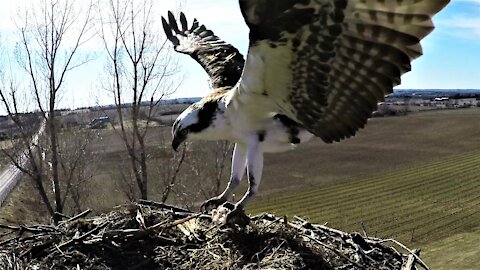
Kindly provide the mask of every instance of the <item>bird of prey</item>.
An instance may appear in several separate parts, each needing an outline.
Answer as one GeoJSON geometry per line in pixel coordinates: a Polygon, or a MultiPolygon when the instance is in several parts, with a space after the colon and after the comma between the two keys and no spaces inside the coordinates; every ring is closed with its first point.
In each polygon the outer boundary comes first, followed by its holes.
{"type": "Polygon", "coordinates": [[[235,143],[230,180],[224,192],[204,203],[205,207],[217,206],[225,202],[232,191],[239,183],[246,171],[249,187],[246,193],[234,206],[231,214],[242,210],[246,204],[257,192],[262,175],[264,152],[279,152],[291,149],[315,135],[327,143],[336,142],[352,136],[364,126],[379,102],[400,82],[400,76],[411,70],[411,61],[423,54],[420,41],[434,29],[432,17],[448,4],[448,0],[239,0],[240,8],[249,30],[249,47],[246,61],[236,48],[222,40],[195,19],[190,27],[184,14],[180,14],[179,23],[170,11],[167,19],[161,18],[165,32],[177,52],[188,54],[202,66],[210,77],[212,92],[198,102],[191,105],[174,122],[172,130],[173,137],[172,146],[175,150],[187,139],[215,140],[228,140],[235,143]]]}

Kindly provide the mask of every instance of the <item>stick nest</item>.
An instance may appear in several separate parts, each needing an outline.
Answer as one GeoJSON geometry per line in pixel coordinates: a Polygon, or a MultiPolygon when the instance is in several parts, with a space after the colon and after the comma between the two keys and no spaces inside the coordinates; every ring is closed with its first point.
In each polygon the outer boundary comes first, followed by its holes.
{"type": "Polygon", "coordinates": [[[108,213],[95,217],[86,217],[88,211],[55,225],[13,226],[0,225],[2,240],[0,244],[0,269],[201,269],[404,269],[408,256],[400,253],[393,248],[384,245],[382,240],[364,237],[357,233],[350,234],[323,226],[311,224],[299,218],[291,220],[267,214],[252,217],[250,224],[244,228],[212,224],[210,216],[163,204],[150,201],[143,201],[130,205],[120,206],[108,213]]]}

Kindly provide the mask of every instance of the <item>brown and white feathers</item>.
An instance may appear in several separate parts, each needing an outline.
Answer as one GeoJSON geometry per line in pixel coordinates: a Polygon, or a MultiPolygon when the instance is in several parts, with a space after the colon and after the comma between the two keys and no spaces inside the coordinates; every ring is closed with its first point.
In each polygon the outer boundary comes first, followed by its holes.
{"type": "Polygon", "coordinates": [[[422,54],[420,40],[433,30],[432,16],[441,10],[449,1],[444,0],[284,0],[240,0],[240,6],[246,22],[250,29],[250,46],[239,89],[232,99],[243,107],[263,96],[268,96],[272,106],[263,106],[274,113],[284,114],[302,124],[310,131],[327,142],[337,141],[353,135],[358,129],[363,127],[378,103],[400,83],[400,76],[411,69],[411,61],[422,54]]]}
{"type": "Polygon", "coordinates": [[[209,76],[211,80],[211,87],[214,89],[222,87],[232,87],[238,82],[244,66],[244,59],[242,54],[233,46],[223,41],[203,25],[201,25],[195,18],[190,28],[183,12],[179,17],[181,27],[180,29],[173,14],[168,11],[168,21],[162,17],[162,22],[167,38],[173,43],[175,51],[189,55],[194,59],[202,66],[209,76]]]}

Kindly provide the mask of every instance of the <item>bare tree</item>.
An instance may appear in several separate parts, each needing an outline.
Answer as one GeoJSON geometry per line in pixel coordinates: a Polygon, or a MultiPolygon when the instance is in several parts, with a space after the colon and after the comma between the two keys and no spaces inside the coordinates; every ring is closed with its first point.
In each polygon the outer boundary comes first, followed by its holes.
{"type": "Polygon", "coordinates": [[[212,197],[217,195],[214,194],[220,194],[222,190],[221,186],[224,181],[225,177],[226,167],[231,158],[229,158],[233,150],[233,144],[228,141],[220,141],[216,143],[213,149],[213,153],[215,158],[214,167],[214,189],[212,194],[208,194],[207,200],[212,197]]]}
{"type": "MultiPolygon", "coordinates": [[[[107,7],[100,10],[102,25],[100,33],[109,61],[107,68],[107,73],[110,79],[108,84],[101,86],[112,94],[116,105],[118,117],[118,126],[112,125],[124,143],[130,162],[131,171],[140,194],[140,198],[148,199],[148,175],[147,148],[145,140],[148,131],[152,124],[151,120],[156,111],[157,105],[162,98],[173,93],[178,85],[172,77],[176,73],[177,65],[167,47],[166,39],[160,39],[161,30],[154,28],[159,25],[154,18],[154,11],[158,10],[155,5],[156,1],[152,0],[135,1],[131,0],[109,0],[107,7]]],[[[123,174],[126,181],[130,174],[123,174]]]]}
{"type": "MultiPolygon", "coordinates": [[[[59,139],[58,114],[57,109],[59,100],[65,89],[66,74],[70,71],[89,60],[77,57],[79,47],[91,38],[88,34],[91,24],[91,17],[92,3],[81,3],[71,0],[42,0],[23,11],[19,16],[20,20],[16,22],[20,36],[20,40],[15,49],[15,55],[20,66],[26,73],[30,85],[24,88],[30,89],[34,98],[35,107],[26,108],[27,110],[39,112],[35,115],[40,117],[45,125],[45,136],[38,134],[38,142],[33,142],[32,132],[26,132],[29,126],[22,122],[20,118],[19,102],[23,102],[19,97],[18,85],[11,83],[8,89],[2,88],[1,100],[10,117],[15,123],[20,131],[21,147],[25,153],[20,155],[9,153],[10,159],[16,167],[28,175],[33,179],[48,210],[56,223],[60,217],[54,213],[63,213],[64,209],[65,193],[62,197],[61,171],[62,167],[62,150],[59,145],[59,139]],[[47,176],[51,183],[50,190],[46,188],[44,179],[47,176]],[[55,204],[51,203],[48,197],[49,190],[53,195],[55,204]],[[22,162],[24,155],[30,161],[26,163],[22,162]]],[[[69,174],[73,174],[75,170],[71,168],[69,174]]],[[[67,191],[69,187],[67,182],[67,191]]]]}
{"type": "Polygon", "coordinates": [[[84,202],[88,192],[88,183],[95,175],[94,164],[96,164],[96,158],[89,147],[96,134],[88,129],[70,128],[62,131],[62,135],[59,139],[59,148],[62,150],[59,154],[59,163],[60,167],[59,174],[62,180],[64,189],[62,200],[63,204],[68,206],[76,212],[80,212],[83,211],[82,202],[84,202]]]}
{"type": "Polygon", "coordinates": [[[199,206],[199,203],[216,195],[222,191],[222,185],[227,182],[233,144],[225,141],[220,141],[216,142],[197,142],[187,143],[181,150],[186,150],[185,157],[181,159],[183,153],[179,153],[171,158],[166,162],[157,168],[160,170],[160,177],[163,181],[164,187],[162,195],[164,195],[167,187],[169,194],[168,200],[180,204],[189,209],[193,209],[199,206]],[[179,161],[183,162],[180,170],[174,170],[179,161]]]}
{"type": "Polygon", "coordinates": [[[226,183],[228,169],[228,165],[231,159],[231,154],[233,150],[233,144],[227,141],[217,141],[206,144],[196,146],[201,148],[196,151],[203,153],[202,155],[192,156],[189,163],[192,168],[195,168],[196,175],[203,180],[199,183],[201,195],[201,199],[208,199],[222,192],[222,184],[226,183]],[[209,160],[209,162],[205,162],[205,160],[209,160]]]}
{"type": "Polygon", "coordinates": [[[181,149],[181,153],[177,154],[174,154],[172,158],[166,162],[166,168],[164,168],[164,174],[162,178],[163,180],[164,187],[163,191],[161,195],[161,201],[166,202],[169,198],[171,194],[175,192],[175,186],[180,179],[180,171],[183,164],[187,155],[187,145],[181,149]]]}

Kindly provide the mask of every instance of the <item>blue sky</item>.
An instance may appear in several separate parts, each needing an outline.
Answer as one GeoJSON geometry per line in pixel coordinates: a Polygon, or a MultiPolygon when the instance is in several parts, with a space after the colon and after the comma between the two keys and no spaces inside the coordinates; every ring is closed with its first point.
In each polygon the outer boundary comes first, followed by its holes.
{"type": "MultiPolygon", "coordinates": [[[[436,30],[422,42],[424,49],[424,55],[413,62],[412,71],[402,76],[402,84],[398,87],[403,89],[418,88],[426,89],[439,88],[480,89],[480,0],[451,0],[450,5],[434,18],[436,30]]],[[[184,0],[182,9],[190,20],[195,17],[213,31],[221,38],[235,46],[245,55],[247,50],[248,40],[248,30],[239,11],[237,0],[184,0]]],[[[97,86],[103,69],[104,59],[100,57],[95,60],[71,73],[68,78],[67,89],[62,100],[62,107],[77,107],[91,105],[96,103],[107,104],[112,103],[112,99],[97,86]]],[[[187,56],[179,55],[179,61],[181,65],[181,75],[185,79],[173,97],[181,97],[204,96],[209,92],[207,76],[199,65],[187,56]]],[[[6,1],[2,0],[0,4],[0,39],[4,52],[9,52],[17,38],[15,27],[10,20],[20,4],[24,4],[28,0],[6,1]]],[[[167,10],[175,7],[177,3],[173,1],[162,1],[157,16],[165,15],[167,10]]],[[[101,55],[93,42],[87,49],[101,55]]],[[[6,65],[9,57],[2,57],[2,66],[6,65]]]]}
{"type": "Polygon", "coordinates": [[[454,0],[434,18],[436,28],[432,34],[425,39],[422,43],[424,50],[424,55],[413,63],[412,71],[406,74],[402,78],[402,84],[397,88],[480,88],[480,1],[476,0],[454,0]]]}

